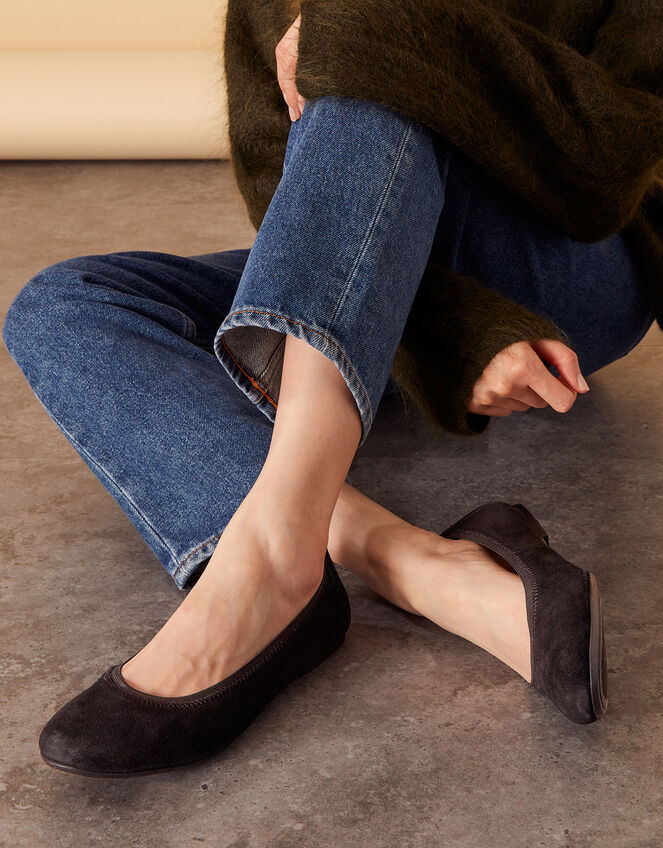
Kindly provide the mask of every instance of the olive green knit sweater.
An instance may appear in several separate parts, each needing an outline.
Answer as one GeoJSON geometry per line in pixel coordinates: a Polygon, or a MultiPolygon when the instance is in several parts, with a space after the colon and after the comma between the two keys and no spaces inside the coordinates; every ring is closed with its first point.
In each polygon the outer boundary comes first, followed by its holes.
{"type": "MultiPolygon", "coordinates": [[[[595,242],[622,230],[631,245],[659,325],[663,328],[663,3],[656,0],[254,0],[229,0],[225,34],[225,64],[232,165],[251,219],[257,230],[280,180],[291,119],[276,77],[275,47],[301,10],[296,85],[307,100],[334,93],[378,102],[410,116],[456,145],[472,160],[551,223],[578,241],[595,242]]],[[[551,320],[495,292],[481,281],[442,266],[432,251],[393,363],[392,374],[434,422],[445,429],[470,435],[483,432],[491,418],[467,412],[473,385],[494,355],[512,342],[543,337],[570,340],[551,320]]]]}

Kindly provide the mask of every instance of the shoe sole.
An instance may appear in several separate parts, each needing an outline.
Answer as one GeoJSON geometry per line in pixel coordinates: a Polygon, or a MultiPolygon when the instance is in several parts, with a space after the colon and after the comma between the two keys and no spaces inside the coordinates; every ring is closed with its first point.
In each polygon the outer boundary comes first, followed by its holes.
{"type": "Polygon", "coordinates": [[[590,688],[592,707],[597,719],[604,715],[607,709],[608,703],[605,673],[605,651],[603,617],[603,606],[597,580],[593,573],[588,572],[589,578],[590,600],[590,620],[589,663],[590,688]]]}
{"type": "Polygon", "coordinates": [[[100,773],[81,770],[61,764],[46,757],[42,753],[41,757],[45,764],[54,769],[67,773],[88,778],[105,779],[124,779],[176,771],[186,767],[200,764],[212,759],[217,753],[203,759],[187,764],[158,769],[132,772],[130,773],[100,773]]]}

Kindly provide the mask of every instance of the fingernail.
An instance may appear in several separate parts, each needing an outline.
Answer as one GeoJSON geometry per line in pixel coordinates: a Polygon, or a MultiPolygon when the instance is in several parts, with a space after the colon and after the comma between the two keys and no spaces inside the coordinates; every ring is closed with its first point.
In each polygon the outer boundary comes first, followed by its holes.
{"type": "Polygon", "coordinates": [[[588,391],[589,387],[586,381],[580,372],[579,374],[578,372],[577,378],[577,382],[579,386],[582,391],[588,391]]]}
{"type": "Polygon", "coordinates": [[[293,108],[294,107],[288,106],[291,121],[295,121],[296,119],[296,114],[293,108]]]}
{"type": "Polygon", "coordinates": [[[299,103],[300,111],[303,112],[305,101],[306,103],[305,98],[301,97],[299,97],[299,103]]]}

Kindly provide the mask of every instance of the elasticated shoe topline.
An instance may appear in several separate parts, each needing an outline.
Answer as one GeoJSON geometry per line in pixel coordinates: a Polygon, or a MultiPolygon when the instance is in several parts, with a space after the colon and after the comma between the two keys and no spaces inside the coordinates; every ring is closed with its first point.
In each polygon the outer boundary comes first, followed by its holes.
{"type": "Polygon", "coordinates": [[[44,726],[39,740],[42,757],[48,765],[71,773],[92,777],[131,777],[191,765],[219,753],[248,727],[261,711],[289,682],[313,669],[340,647],[350,623],[349,598],[327,551],[322,580],[314,595],[297,616],[260,653],[230,676],[205,690],[185,696],[168,698],[144,693],[128,685],[120,673],[123,663],[111,667],[91,686],[66,703],[44,726]]]}

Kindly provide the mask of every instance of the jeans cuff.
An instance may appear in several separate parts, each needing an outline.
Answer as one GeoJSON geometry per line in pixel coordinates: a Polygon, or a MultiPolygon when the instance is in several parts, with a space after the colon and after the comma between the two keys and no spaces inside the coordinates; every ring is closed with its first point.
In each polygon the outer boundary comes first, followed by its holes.
{"type": "Polygon", "coordinates": [[[250,306],[231,312],[218,328],[214,341],[215,354],[232,379],[273,423],[275,418],[280,386],[285,342],[287,334],[303,339],[325,355],[336,365],[353,395],[361,418],[362,433],[359,445],[363,444],[371,428],[373,417],[372,405],[366,388],[339,341],[333,338],[329,333],[292,317],[274,312],[262,307],[250,306]]]}

